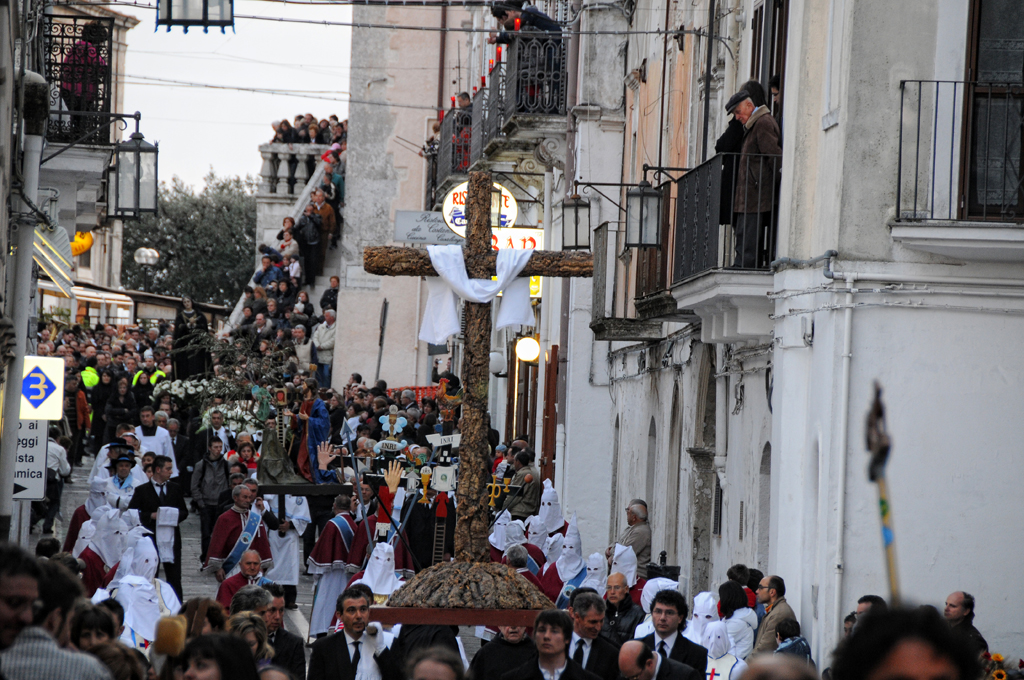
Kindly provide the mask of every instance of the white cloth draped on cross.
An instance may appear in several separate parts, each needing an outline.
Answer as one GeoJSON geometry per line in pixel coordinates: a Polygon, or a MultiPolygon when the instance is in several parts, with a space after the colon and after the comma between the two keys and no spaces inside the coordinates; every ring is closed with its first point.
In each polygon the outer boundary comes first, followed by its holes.
{"type": "Polygon", "coordinates": [[[513,325],[534,326],[535,320],[529,297],[529,277],[517,277],[531,258],[532,250],[503,249],[498,251],[496,263],[497,280],[468,278],[462,245],[427,246],[431,262],[439,277],[427,277],[428,297],[419,336],[420,340],[434,344],[445,344],[450,336],[459,333],[460,325],[455,295],[471,302],[484,304],[492,301],[500,291],[504,291],[495,324],[497,329],[513,325]]]}

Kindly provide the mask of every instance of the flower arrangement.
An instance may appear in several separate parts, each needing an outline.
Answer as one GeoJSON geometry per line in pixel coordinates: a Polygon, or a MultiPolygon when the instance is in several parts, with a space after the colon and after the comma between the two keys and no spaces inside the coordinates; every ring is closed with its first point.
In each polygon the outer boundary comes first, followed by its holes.
{"type": "Polygon", "coordinates": [[[1018,661],[1017,667],[1014,669],[1002,654],[985,652],[981,658],[984,675],[985,680],[1019,680],[1024,674],[1020,671],[1024,670],[1024,659],[1018,661]]]}

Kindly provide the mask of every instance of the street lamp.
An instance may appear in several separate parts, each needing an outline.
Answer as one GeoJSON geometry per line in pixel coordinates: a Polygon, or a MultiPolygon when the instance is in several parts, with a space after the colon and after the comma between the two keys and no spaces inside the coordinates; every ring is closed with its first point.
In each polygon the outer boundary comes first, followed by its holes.
{"type": "Polygon", "coordinates": [[[134,252],[134,261],[143,268],[144,276],[144,292],[149,292],[148,279],[149,273],[149,269],[159,262],[160,255],[158,251],[152,248],[140,247],[134,252]]]}
{"type": "Polygon", "coordinates": [[[113,216],[123,219],[140,219],[143,213],[157,213],[157,193],[158,189],[157,172],[158,146],[150,144],[144,140],[143,134],[136,130],[128,141],[119,143],[116,148],[113,193],[113,200],[108,202],[113,205],[113,216]]]}
{"type": "Polygon", "coordinates": [[[524,336],[518,340],[515,346],[515,354],[519,360],[528,363],[536,362],[539,357],[540,351],[540,346],[536,339],[530,336],[524,336]]]}
{"type": "Polygon", "coordinates": [[[635,188],[627,192],[626,199],[626,237],[625,248],[656,248],[660,246],[659,226],[661,207],[661,192],[653,188],[650,183],[644,180],[635,188]]]}
{"type": "Polygon", "coordinates": [[[190,26],[201,26],[207,33],[210,26],[220,27],[223,33],[226,27],[233,26],[233,0],[158,0],[157,26],[167,26],[168,32],[172,26],[182,26],[186,34],[190,26]]]}
{"type": "Polygon", "coordinates": [[[577,250],[586,250],[590,248],[590,202],[575,192],[573,195],[563,199],[562,208],[562,251],[577,250]]]}

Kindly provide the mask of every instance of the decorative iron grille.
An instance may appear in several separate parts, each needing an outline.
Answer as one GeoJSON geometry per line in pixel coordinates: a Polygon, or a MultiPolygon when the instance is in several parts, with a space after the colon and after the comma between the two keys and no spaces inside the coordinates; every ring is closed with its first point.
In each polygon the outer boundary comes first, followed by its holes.
{"type": "Polygon", "coordinates": [[[481,158],[483,153],[483,149],[486,144],[484,137],[485,122],[488,114],[489,98],[489,93],[486,88],[475,93],[473,97],[473,104],[471,120],[471,134],[470,163],[471,165],[481,158]]]}
{"type": "Polygon", "coordinates": [[[487,93],[488,106],[486,116],[483,123],[484,127],[483,148],[485,149],[490,142],[501,135],[504,122],[503,113],[503,107],[506,90],[506,80],[507,68],[505,63],[498,63],[488,76],[487,93]]]}
{"type": "Polygon", "coordinates": [[[111,112],[112,85],[112,62],[114,19],[108,18],[47,16],[45,28],[45,76],[50,85],[50,106],[51,114],[47,136],[50,142],[72,142],[86,134],[91,128],[100,128],[83,142],[91,144],[111,144],[112,136],[109,127],[100,127],[108,119],[88,114],[111,112]]]}
{"type": "Polygon", "coordinates": [[[566,65],[565,43],[561,36],[530,34],[520,33],[515,36],[509,46],[505,81],[503,126],[518,114],[565,115],[566,65]]]}

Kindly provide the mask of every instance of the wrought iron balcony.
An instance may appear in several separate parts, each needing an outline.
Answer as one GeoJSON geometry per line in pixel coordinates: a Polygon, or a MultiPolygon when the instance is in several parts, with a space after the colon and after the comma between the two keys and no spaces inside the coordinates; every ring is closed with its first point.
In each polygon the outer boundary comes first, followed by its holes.
{"type": "Polygon", "coordinates": [[[779,178],[781,169],[781,156],[770,155],[718,154],[681,177],[677,189],[673,283],[679,283],[714,269],[726,268],[740,270],[767,271],[774,256],[777,231],[779,178]]]}
{"type": "Polygon", "coordinates": [[[436,186],[441,187],[450,176],[464,176],[467,172],[470,164],[473,124],[473,112],[463,109],[455,109],[448,112],[443,119],[439,134],[436,177],[436,186]]]}
{"type": "Polygon", "coordinates": [[[50,107],[51,113],[46,139],[51,142],[70,143],[87,134],[90,130],[99,126],[95,133],[87,137],[82,143],[108,145],[113,143],[112,127],[101,126],[102,119],[82,113],[111,113],[113,40],[114,18],[71,17],[46,15],[44,27],[45,52],[44,57],[45,78],[50,84],[50,107]]]}
{"type": "Polygon", "coordinates": [[[508,125],[516,115],[540,115],[565,116],[566,88],[566,45],[560,35],[523,33],[516,35],[508,47],[508,60],[506,66],[502,126],[508,125]]]}
{"type": "Polygon", "coordinates": [[[963,221],[981,222],[1024,223],[1024,169],[1022,163],[1024,112],[1024,83],[963,82],[926,80],[901,82],[901,99],[896,222],[901,223],[963,221]]]}

